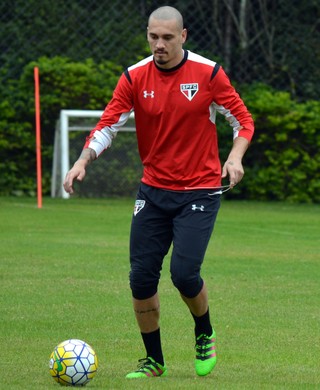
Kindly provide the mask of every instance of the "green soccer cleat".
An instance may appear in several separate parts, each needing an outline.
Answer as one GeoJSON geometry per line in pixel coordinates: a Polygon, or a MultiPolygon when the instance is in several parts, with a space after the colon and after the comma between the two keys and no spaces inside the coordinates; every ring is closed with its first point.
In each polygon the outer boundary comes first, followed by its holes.
{"type": "Polygon", "coordinates": [[[216,356],[216,346],[215,348],[216,337],[215,330],[210,337],[204,334],[201,335],[196,338],[196,343],[195,347],[196,351],[195,368],[197,375],[202,376],[208,375],[212,371],[216,364],[217,359],[216,356]]]}
{"type": "Polygon", "coordinates": [[[163,366],[158,363],[153,359],[150,357],[148,357],[143,359],[139,359],[138,369],[137,370],[126,375],[126,379],[127,378],[131,379],[136,378],[161,377],[163,377],[167,376],[167,369],[164,364],[163,366]]]}

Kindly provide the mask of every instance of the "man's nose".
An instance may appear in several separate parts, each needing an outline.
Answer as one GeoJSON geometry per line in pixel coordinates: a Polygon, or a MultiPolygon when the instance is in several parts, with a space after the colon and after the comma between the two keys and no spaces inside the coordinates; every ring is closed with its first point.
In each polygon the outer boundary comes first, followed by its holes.
{"type": "Polygon", "coordinates": [[[156,48],[164,48],[165,46],[164,41],[162,39],[158,39],[156,44],[156,48]]]}

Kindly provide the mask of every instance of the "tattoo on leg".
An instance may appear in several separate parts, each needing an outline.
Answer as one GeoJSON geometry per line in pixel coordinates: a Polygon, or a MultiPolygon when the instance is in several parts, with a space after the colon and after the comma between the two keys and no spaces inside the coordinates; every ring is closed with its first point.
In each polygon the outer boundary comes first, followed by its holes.
{"type": "Polygon", "coordinates": [[[134,309],[135,313],[140,314],[147,314],[147,313],[159,311],[159,307],[154,307],[156,308],[152,308],[143,310],[134,309]]]}

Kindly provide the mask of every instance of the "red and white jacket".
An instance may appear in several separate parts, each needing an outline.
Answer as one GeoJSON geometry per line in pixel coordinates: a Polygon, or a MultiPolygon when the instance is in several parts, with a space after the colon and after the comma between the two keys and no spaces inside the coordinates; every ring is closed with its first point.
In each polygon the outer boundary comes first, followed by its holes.
{"type": "Polygon", "coordinates": [[[253,135],[254,127],[252,117],[222,68],[214,62],[189,51],[185,51],[183,61],[177,66],[168,70],[157,67],[151,56],[130,67],[122,74],[114,91],[113,95],[100,120],[87,138],[85,146],[94,149],[98,156],[110,146],[120,127],[125,124],[134,109],[136,132],[140,157],[144,168],[142,182],[151,186],[172,190],[185,190],[189,187],[215,187],[221,185],[221,167],[219,157],[216,123],[216,112],[222,113],[233,129],[233,138],[240,136],[250,141],[253,135]]]}

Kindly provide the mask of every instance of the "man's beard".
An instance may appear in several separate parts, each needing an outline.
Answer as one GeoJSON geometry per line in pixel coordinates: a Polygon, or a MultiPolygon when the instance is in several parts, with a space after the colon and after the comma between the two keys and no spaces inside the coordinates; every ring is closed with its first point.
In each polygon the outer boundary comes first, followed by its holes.
{"type": "Polygon", "coordinates": [[[162,58],[158,59],[155,58],[155,62],[160,65],[165,65],[170,61],[162,59],[160,59],[162,58]]]}
{"type": "Polygon", "coordinates": [[[166,65],[169,61],[169,60],[164,58],[162,55],[166,55],[168,53],[162,52],[155,52],[154,55],[154,57],[156,64],[161,65],[166,65]]]}

